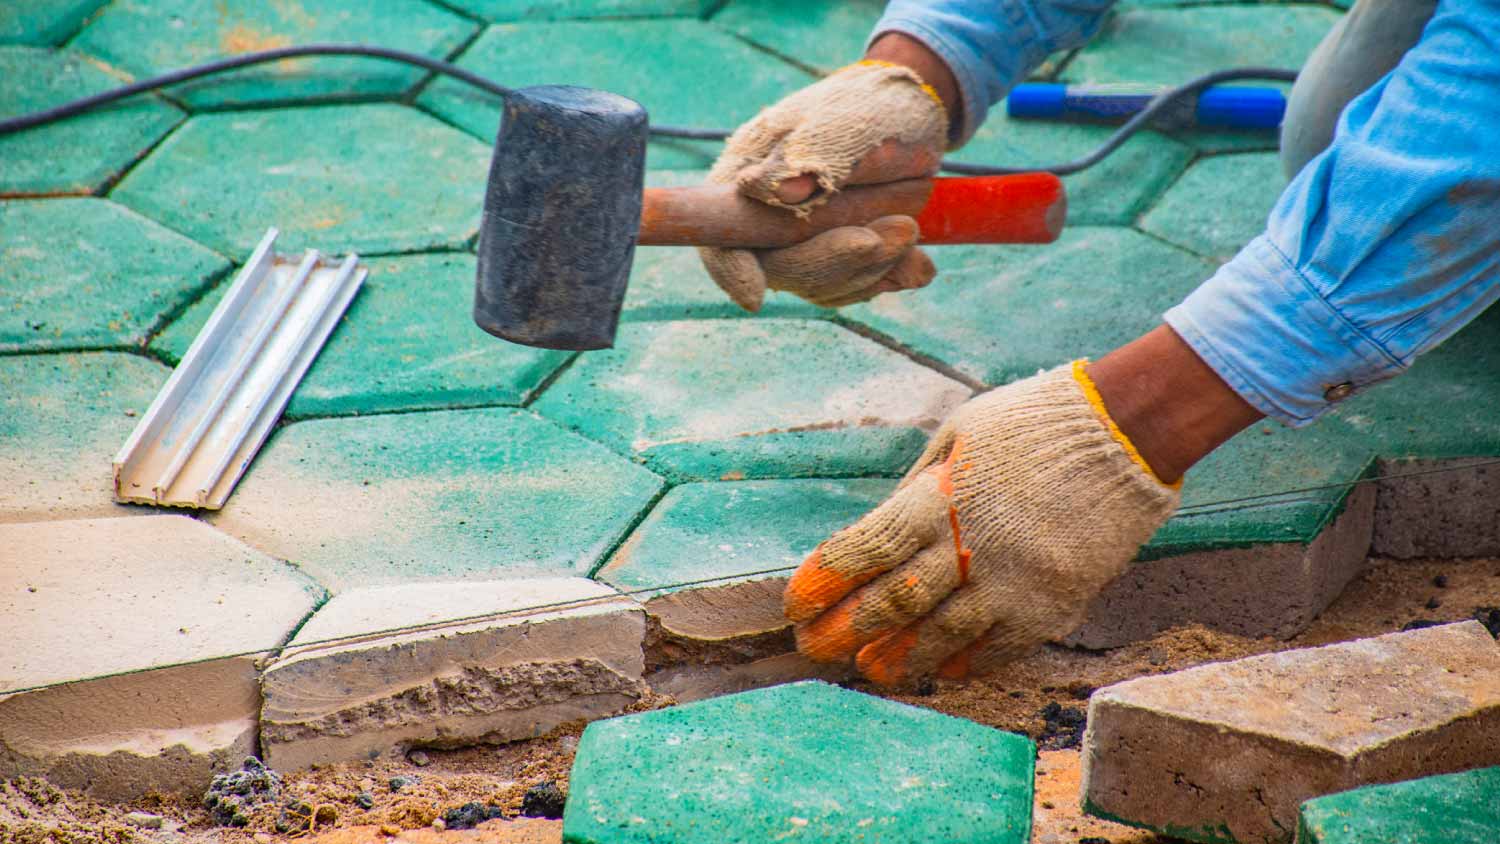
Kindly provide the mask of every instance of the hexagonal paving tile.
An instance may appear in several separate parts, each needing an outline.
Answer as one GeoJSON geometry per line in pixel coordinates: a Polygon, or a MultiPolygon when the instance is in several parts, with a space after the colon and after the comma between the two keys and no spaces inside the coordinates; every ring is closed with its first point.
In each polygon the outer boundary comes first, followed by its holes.
{"type": "MultiPolygon", "coordinates": [[[[732,128],[784,95],[812,81],[810,76],[699,20],[626,20],[608,25],[585,22],[534,23],[492,26],[462,54],[459,65],[512,86],[571,84],[604,89],[636,99],[647,108],[653,123],[732,128]]],[[[422,93],[419,103],[487,142],[495,137],[501,113],[497,99],[452,80],[439,80],[422,93]]],[[[661,141],[650,144],[647,161],[652,168],[699,168],[709,166],[720,148],[717,142],[661,141]]]]}
{"type": "MultiPolygon", "coordinates": [[[[292,418],[421,409],[441,409],[490,405],[517,405],[529,398],[533,390],[570,357],[570,353],[525,347],[493,338],[474,325],[471,315],[476,258],[466,252],[376,258],[367,262],[370,276],[293,395],[285,414],[292,418]]],[[[152,348],[174,363],[183,355],[223,294],[219,290],[200,301],[153,342],[152,348]]]]}
{"type": "MultiPolygon", "coordinates": [[[[389,0],[376,4],[336,0],[283,0],[274,4],[240,0],[125,0],[111,4],[74,41],[78,48],[139,76],[150,76],[229,55],[318,42],[366,43],[444,58],[473,34],[477,25],[436,5],[418,0],[389,0]]],[[[402,94],[425,76],[421,69],[389,61],[340,56],[283,61],[201,79],[172,87],[171,94],[194,109],[273,101],[351,98],[402,94]]]]}
{"type": "Polygon", "coordinates": [[[49,46],[61,44],[81,26],[86,18],[108,0],[29,0],[25,2],[8,3],[0,7],[0,44],[19,44],[49,46]]]}
{"type": "Polygon", "coordinates": [[[784,840],[976,843],[1017,844],[1030,840],[1035,747],[1028,739],[965,720],[816,682],[801,682],[595,722],[586,728],[575,757],[563,827],[564,840],[581,844],[618,844],[672,841],[681,844],[732,844],[784,840]],[[648,778],[657,788],[639,787],[648,778]]]}
{"type": "Polygon", "coordinates": [[[824,72],[828,72],[860,59],[865,43],[885,7],[883,0],[732,0],[712,17],[713,22],[757,44],[824,72]]]}
{"type": "Polygon", "coordinates": [[[1267,216],[1286,184],[1278,156],[1273,153],[1212,156],[1197,161],[1140,222],[1142,229],[1203,256],[1221,261],[1228,260],[1252,239],[1264,231],[1267,216]]]}
{"type": "Polygon", "coordinates": [[[167,368],[137,355],[110,353],[58,355],[0,356],[0,478],[8,479],[0,488],[0,522],[145,513],[149,510],[114,504],[110,463],[168,376],[167,368]]]}
{"type": "Polygon", "coordinates": [[[625,323],[612,350],[584,353],[533,406],[540,412],[661,471],[685,479],[792,477],[840,477],[897,473],[905,468],[940,419],[971,392],[967,387],[874,342],[827,322],[777,319],[625,323]]]}
{"type": "MultiPolygon", "coordinates": [[[[182,113],[157,96],[139,96],[66,121],[0,137],[0,195],[85,194],[98,189],[123,170],[182,119],[182,113]]],[[[23,47],[2,47],[0,55],[0,116],[9,117],[54,107],[71,100],[123,84],[76,53],[23,47]]]]}
{"type": "Polygon", "coordinates": [[[594,444],[523,411],[497,409],[397,414],[295,423],[276,432],[224,509],[212,517],[213,523],[258,548],[293,561],[335,592],[356,585],[423,580],[489,580],[517,574],[589,574],[662,488],[661,479],[594,444]]]}
{"type": "Polygon", "coordinates": [[[490,149],[471,138],[409,107],[373,104],[211,114],[192,118],[121,182],[110,197],[242,261],[273,224],[282,231],[277,250],[291,251],[310,246],[329,254],[353,251],[368,254],[459,247],[477,232],[490,149]]]}
{"type": "Polygon", "coordinates": [[[491,22],[503,22],[523,20],[550,20],[592,18],[624,18],[670,16],[701,16],[718,5],[722,0],[592,0],[583,4],[572,0],[449,0],[449,5],[491,22]]]}
{"type": "Polygon", "coordinates": [[[912,294],[885,294],[867,303],[845,309],[843,315],[871,326],[915,350],[945,362],[978,379],[993,384],[1005,383],[1080,356],[1101,354],[1157,325],[1163,312],[1210,275],[1214,265],[1126,228],[1068,228],[1056,243],[1043,246],[936,247],[931,251],[940,273],[930,287],[912,294]]]}
{"type": "Polygon", "coordinates": [[[0,202],[0,228],[6,235],[0,246],[0,351],[133,346],[143,343],[148,333],[167,316],[186,306],[212,278],[230,268],[227,259],[106,199],[80,198],[0,202]]]}

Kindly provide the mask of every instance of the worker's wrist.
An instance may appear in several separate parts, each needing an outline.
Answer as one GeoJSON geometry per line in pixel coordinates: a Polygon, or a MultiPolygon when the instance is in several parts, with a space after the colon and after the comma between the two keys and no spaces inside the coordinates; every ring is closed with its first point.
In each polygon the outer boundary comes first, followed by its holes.
{"type": "Polygon", "coordinates": [[[962,99],[956,78],[946,62],[936,53],[919,40],[900,32],[887,32],[871,43],[865,54],[865,59],[890,63],[910,68],[935,92],[948,117],[950,134],[955,126],[962,124],[962,99]]]}
{"type": "Polygon", "coordinates": [[[1111,418],[1162,482],[1172,483],[1180,479],[1189,468],[1235,434],[1264,416],[1235,392],[1170,328],[1163,325],[1088,365],[1087,370],[1111,418]]]}

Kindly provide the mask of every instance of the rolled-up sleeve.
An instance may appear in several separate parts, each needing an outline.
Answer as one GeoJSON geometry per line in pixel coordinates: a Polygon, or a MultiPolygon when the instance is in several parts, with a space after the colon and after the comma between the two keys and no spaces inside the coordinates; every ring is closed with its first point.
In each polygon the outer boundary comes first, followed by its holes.
{"type": "Polygon", "coordinates": [[[1419,42],[1385,78],[1347,105],[1330,147],[1306,166],[1282,193],[1264,232],[1165,317],[1168,324],[1246,400],[1268,415],[1291,425],[1303,425],[1327,411],[1339,400],[1404,371],[1416,357],[1446,339],[1500,297],[1500,4],[1495,0],[1442,0],[1419,42]]]}
{"type": "Polygon", "coordinates": [[[1112,0],[892,0],[872,33],[870,43],[889,32],[900,32],[916,39],[940,56],[953,73],[961,93],[963,118],[952,139],[955,147],[968,140],[983,122],[989,108],[1052,53],[1081,45],[1097,31],[1112,0]]]}

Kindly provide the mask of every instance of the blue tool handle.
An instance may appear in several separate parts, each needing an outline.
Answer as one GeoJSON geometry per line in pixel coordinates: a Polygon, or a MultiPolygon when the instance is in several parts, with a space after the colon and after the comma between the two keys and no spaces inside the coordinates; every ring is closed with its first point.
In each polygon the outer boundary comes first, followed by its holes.
{"type": "MultiPolygon", "coordinates": [[[[1020,118],[1091,122],[1122,122],[1143,109],[1165,88],[1136,85],[1066,85],[1058,83],[1022,83],[1013,88],[1006,102],[1009,116],[1020,118]]],[[[1170,121],[1173,125],[1249,129],[1274,129],[1280,125],[1285,109],[1285,99],[1280,90],[1274,88],[1239,86],[1214,86],[1200,92],[1191,108],[1173,109],[1170,121]]]]}

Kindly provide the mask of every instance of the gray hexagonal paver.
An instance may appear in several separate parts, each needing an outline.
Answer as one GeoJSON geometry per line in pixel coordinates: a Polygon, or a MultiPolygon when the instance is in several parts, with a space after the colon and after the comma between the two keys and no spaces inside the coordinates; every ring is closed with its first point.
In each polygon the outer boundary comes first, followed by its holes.
{"type": "MultiPolygon", "coordinates": [[[[707,23],[689,19],[619,21],[610,25],[588,22],[546,22],[490,26],[459,59],[460,66],[517,87],[546,84],[571,84],[603,89],[635,99],[646,107],[653,122],[731,129],[767,105],[813,80],[809,75],[746,44],[707,23]]],[[[493,140],[501,112],[497,98],[446,78],[431,85],[417,102],[485,141],[493,140]]],[[[660,141],[651,143],[647,160],[653,168],[692,168],[709,166],[720,148],[717,142],[660,141]]]]}
{"type": "Polygon", "coordinates": [[[896,473],[902,471],[943,416],[971,393],[967,387],[872,341],[827,322],[777,319],[625,323],[612,350],[586,353],[533,405],[538,411],[661,471],[683,478],[833,477],[896,473]]]}
{"type": "Polygon", "coordinates": [[[293,561],[333,590],[399,581],[490,580],[518,574],[589,575],[660,491],[662,479],[599,446],[523,411],[495,409],[394,414],[296,423],[276,433],[213,523],[263,550],[293,561]]]}
{"type": "Polygon", "coordinates": [[[0,351],[139,346],[164,318],[187,306],[214,277],[228,270],[230,262],[206,248],[108,200],[90,198],[0,202],[0,228],[6,235],[0,242],[0,351]]]}
{"type": "MultiPolygon", "coordinates": [[[[160,98],[151,95],[135,97],[68,120],[0,137],[0,195],[87,194],[107,184],[183,119],[182,112],[160,98]]],[[[118,86],[123,83],[75,52],[0,46],[0,117],[10,117],[54,107],[69,101],[118,86]]]]}
{"type": "Polygon", "coordinates": [[[125,178],[110,197],[238,259],[244,259],[273,224],[283,232],[276,246],[283,252],[311,245],[328,254],[352,251],[369,254],[459,247],[476,234],[489,158],[489,147],[413,109],[394,104],[295,108],[204,115],[192,118],[125,178]]]}
{"type": "MultiPolygon", "coordinates": [[[[139,76],[150,76],[229,55],[318,42],[363,43],[405,50],[441,59],[463,44],[478,25],[436,5],[418,0],[382,0],[377,4],[348,0],[281,0],[271,3],[248,0],[121,0],[110,5],[74,40],[77,48],[139,76]]],[[[309,99],[347,99],[404,93],[425,76],[422,69],[385,60],[340,56],[287,60],[213,76],[174,86],[170,94],[194,109],[309,99]]]]}

